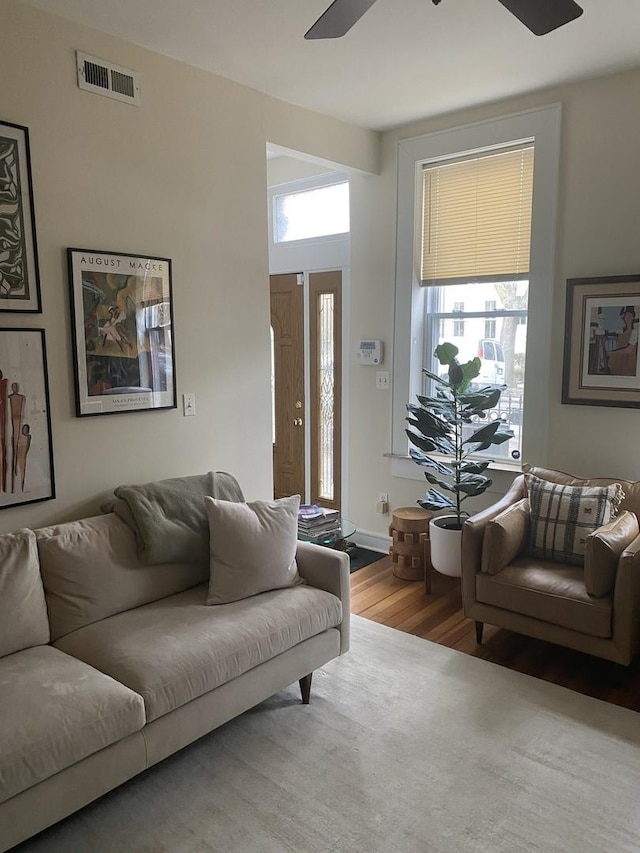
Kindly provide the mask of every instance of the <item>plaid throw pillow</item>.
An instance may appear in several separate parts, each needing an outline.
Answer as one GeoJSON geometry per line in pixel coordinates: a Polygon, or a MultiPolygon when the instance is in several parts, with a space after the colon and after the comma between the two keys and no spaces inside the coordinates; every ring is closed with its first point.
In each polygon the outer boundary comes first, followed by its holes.
{"type": "Polygon", "coordinates": [[[604,487],[571,486],[542,480],[530,474],[524,474],[530,503],[530,521],[528,545],[528,552],[531,556],[550,561],[583,566],[587,536],[613,519],[624,496],[621,484],[617,483],[604,487]]]}

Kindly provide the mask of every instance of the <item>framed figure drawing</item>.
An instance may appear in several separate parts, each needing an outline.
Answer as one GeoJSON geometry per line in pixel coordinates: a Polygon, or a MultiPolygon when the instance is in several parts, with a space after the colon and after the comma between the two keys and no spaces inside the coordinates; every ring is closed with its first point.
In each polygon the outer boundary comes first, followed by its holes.
{"type": "Polygon", "coordinates": [[[3,328],[0,331],[0,508],[4,508],[51,499],[55,497],[49,399],[44,330],[3,328]]]}
{"type": "Polygon", "coordinates": [[[174,340],[172,310],[171,260],[164,258],[70,248],[68,254],[74,341],[74,360],[76,391],[76,413],[78,417],[172,408],[176,407],[174,340]]]}
{"type": "Polygon", "coordinates": [[[28,129],[24,127],[0,121],[0,312],[26,312],[37,313],[41,312],[38,265],[28,129]]]}
{"type": "Polygon", "coordinates": [[[640,321],[640,275],[600,278],[568,279],[567,292],[562,403],[622,407],[640,407],[640,364],[638,348],[638,325],[640,321]]]}

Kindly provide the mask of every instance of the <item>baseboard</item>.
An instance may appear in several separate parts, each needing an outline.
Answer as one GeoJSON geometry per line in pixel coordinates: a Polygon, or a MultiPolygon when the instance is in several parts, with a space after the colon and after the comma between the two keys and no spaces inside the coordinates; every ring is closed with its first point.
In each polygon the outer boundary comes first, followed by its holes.
{"type": "Polygon", "coordinates": [[[355,543],[360,546],[375,551],[377,551],[384,555],[388,555],[392,540],[390,537],[381,534],[377,534],[358,530],[352,538],[355,543]]]}

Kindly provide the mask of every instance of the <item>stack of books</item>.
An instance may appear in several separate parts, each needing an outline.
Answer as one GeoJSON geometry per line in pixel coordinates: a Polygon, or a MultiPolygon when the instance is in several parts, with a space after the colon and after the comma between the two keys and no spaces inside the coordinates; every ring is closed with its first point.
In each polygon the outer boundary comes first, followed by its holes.
{"type": "Polygon", "coordinates": [[[314,504],[310,505],[301,505],[299,509],[298,518],[298,534],[307,538],[335,533],[339,533],[341,529],[341,515],[338,510],[328,509],[327,509],[314,504]]]}

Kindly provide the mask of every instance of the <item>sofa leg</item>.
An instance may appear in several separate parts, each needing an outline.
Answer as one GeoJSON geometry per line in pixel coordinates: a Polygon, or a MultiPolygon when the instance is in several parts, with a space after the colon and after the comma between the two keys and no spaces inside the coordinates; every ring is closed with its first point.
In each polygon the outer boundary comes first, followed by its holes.
{"type": "Polygon", "coordinates": [[[312,672],[299,680],[299,682],[303,704],[310,704],[310,694],[312,678],[312,672]]]}
{"type": "Polygon", "coordinates": [[[483,633],[484,623],[476,620],[475,624],[476,640],[478,645],[482,645],[482,639],[483,633]]]}

